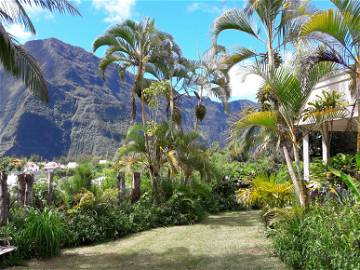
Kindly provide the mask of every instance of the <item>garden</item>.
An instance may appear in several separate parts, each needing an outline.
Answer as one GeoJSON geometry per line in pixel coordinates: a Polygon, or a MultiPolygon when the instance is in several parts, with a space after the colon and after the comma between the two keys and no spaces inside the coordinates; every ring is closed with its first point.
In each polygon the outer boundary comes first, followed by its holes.
{"type": "MultiPolygon", "coordinates": [[[[0,267],[20,266],[35,261],[51,263],[70,253],[85,265],[95,258],[90,255],[79,256],[76,250],[93,248],[101,253],[104,249],[125,250],[134,238],[151,247],[159,253],[136,249],[121,263],[115,251],[109,259],[129,269],[149,268],[143,258],[147,257],[153,269],[243,269],[247,263],[261,269],[279,269],[285,266],[295,269],[360,269],[360,117],[359,113],[360,71],[359,47],[360,4],[358,0],[330,0],[331,8],[315,8],[312,1],[248,0],[244,6],[223,11],[213,22],[211,48],[199,54],[197,60],[187,59],[172,35],[157,28],[154,19],[126,20],[111,27],[93,41],[92,48],[94,53],[105,50],[98,66],[100,78],[105,81],[108,69],[116,69],[122,82],[131,73],[133,80],[128,90],[131,111],[128,130],[110,159],[91,156],[63,157],[50,161],[38,156],[24,157],[2,156],[0,162],[0,246],[14,247],[10,252],[1,256],[0,267]],[[225,145],[206,141],[201,130],[209,113],[205,96],[215,97],[227,111],[231,95],[230,68],[239,67],[247,75],[256,75],[260,86],[257,92],[257,103],[231,116],[225,145]],[[220,37],[226,30],[233,30],[251,37],[258,50],[243,45],[235,50],[220,45],[220,37]],[[183,96],[194,98],[192,126],[185,126],[183,96]],[[343,151],[337,138],[342,131],[357,137],[351,151],[343,151]],[[201,234],[224,246],[225,251],[202,240],[201,234]],[[196,252],[192,238],[202,245],[196,252]],[[284,60],[286,51],[293,56],[284,60]],[[345,79],[333,82],[340,76],[345,79]],[[162,237],[167,240],[155,242],[162,237]],[[175,246],[182,241],[184,246],[175,246]]],[[[0,32],[0,59],[5,70],[21,80],[34,95],[47,102],[48,90],[40,67],[5,30],[0,32]]],[[[79,11],[65,0],[15,1],[19,8],[17,13],[6,7],[0,7],[1,19],[11,23],[20,21],[35,32],[22,4],[31,4],[52,11],[80,15],[79,11]]],[[[103,267],[117,267],[103,259],[103,267]]],[[[351,144],[351,140],[343,140],[340,144],[351,144]]]]}

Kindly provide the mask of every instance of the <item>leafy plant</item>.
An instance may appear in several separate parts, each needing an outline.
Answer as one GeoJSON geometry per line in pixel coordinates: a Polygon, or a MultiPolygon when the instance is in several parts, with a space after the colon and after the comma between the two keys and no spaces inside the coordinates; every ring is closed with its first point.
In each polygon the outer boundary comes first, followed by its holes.
{"type": "Polygon", "coordinates": [[[248,207],[258,206],[267,208],[267,209],[275,207],[283,207],[292,203],[294,196],[294,190],[292,184],[288,182],[278,183],[275,174],[268,177],[260,175],[255,177],[251,183],[251,187],[239,189],[236,194],[238,202],[248,207]]]}
{"type": "Polygon", "coordinates": [[[57,211],[46,208],[41,212],[32,208],[26,218],[24,226],[19,236],[15,240],[17,246],[26,257],[33,255],[43,257],[51,257],[59,254],[61,245],[64,238],[64,222],[57,211]]]}
{"type": "Polygon", "coordinates": [[[299,213],[288,218],[277,224],[270,234],[273,239],[274,246],[280,256],[284,261],[295,269],[358,269],[360,266],[360,251],[359,247],[360,239],[360,233],[358,225],[360,222],[359,207],[348,204],[341,205],[332,202],[324,204],[312,206],[305,214],[299,213]]]}

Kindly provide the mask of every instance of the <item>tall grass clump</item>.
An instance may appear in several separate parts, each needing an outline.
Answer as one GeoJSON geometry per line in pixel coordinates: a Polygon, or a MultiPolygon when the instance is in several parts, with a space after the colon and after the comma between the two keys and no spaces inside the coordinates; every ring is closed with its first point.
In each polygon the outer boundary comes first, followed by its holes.
{"type": "Polygon", "coordinates": [[[59,254],[61,245],[65,236],[64,231],[64,223],[57,211],[50,209],[45,208],[41,213],[39,210],[31,209],[25,221],[24,227],[17,240],[16,243],[20,250],[20,252],[27,253],[27,256],[31,255],[39,257],[51,257],[59,254]]]}

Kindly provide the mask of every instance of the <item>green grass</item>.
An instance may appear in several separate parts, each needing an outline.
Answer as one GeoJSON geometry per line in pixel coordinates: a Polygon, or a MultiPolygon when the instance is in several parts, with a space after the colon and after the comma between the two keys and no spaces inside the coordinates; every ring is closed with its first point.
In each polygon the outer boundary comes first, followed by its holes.
{"type": "MultiPolygon", "coordinates": [[[[259,219],[259,211],[248,211],[246,212],[230,212],[208,217],[203,223],[190,226],[181,226],[155,229],[136,234],[119,240],[98,245],[65,250],[61,256],[49,260],[31,261],[27,269],[123,269],[129,270],[142,269],[156,269],[160,270],[179,269],[227,270],[236,269],[287,269],[271,252],[269,240],[265,238],[263,232],[264,228],[259,219]]],[[[26,269],[22,267],[14,269],[26,269]]]]}

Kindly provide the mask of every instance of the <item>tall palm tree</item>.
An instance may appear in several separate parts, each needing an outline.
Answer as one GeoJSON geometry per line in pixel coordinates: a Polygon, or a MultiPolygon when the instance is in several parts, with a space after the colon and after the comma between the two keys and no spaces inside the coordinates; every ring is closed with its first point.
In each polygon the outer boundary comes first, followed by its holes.
{"type": "Polygon", "coordinates": [[[169,86],[167,97],[171,123],[177,119],[175,114],[177,110],[175,102],[176,97],[180,90],[184,90],[187,86],[187,82],[189,78],[189,70],[191,66],[191,62],[183,56],[181,49],[172,36],[166,33],[159,33],[162,37],[161,36],[162,41],[159,47],[157,52],[154,53],[146,67],[146,72],[150,74],[158,81],[167,81],[169,86]]]}
{"type": "MultiPolygon", "coordinates": [[[[332,9],[319,11],[312,15],[301,27],[299,34],[301,38],[307,41],[319,41],[321,45],[312,50],[306,60],[309,64],[324,61],[330,61],[346,68],[350,73],[356,82],[356,95],[358,110],[358,123],[360,123],[360,47],[359,43],[360,35],[360,0],[330,0],[336,6],[336,10],[332,9]]],[[[360,152],[360,124],[358,124],[357,143],[357,152],[360,152]]]]}
{"type": "Polygon", "coordinates": [[[198,100],[195,110],[195,131],[197,130],[199,121],[200,121],[205,117],[206,109],[202,102],[204,92],[205,90],[208,94],[220,99],[226,110],[228,100],[231,94],[231,89],[229,85],[230,81],[227,68],[220,61],[224,56],[226,52],[224,47],[215,45],[217,46],[213,46],[202,54],[197,61],[194,62],[192,70],[192,74],[190,82],[196,89],[194,92],[198,100]]]}
{"type": "Polygon", "coordinates": [[[33,6],[42,8],[51,12],[57,11],[61,13],[67,12],[73,15],[80,15],[76,8],[71,5],[67,0],[0,0],[0,61],[4,69],[16,78],[20,78],[24,83],[32,92],[47,102],[48,97],[47,84],[42,74],[40,67],[36,61],[17,41],[13,36],[6,31],[5,26],[10,24],[19,23],[27,30],[34,34],[36,33],[35,28],[26,12],[26,6],[33,6]]]}
{"type": "Polygon", "coordinates": [[[159,42],[159,32],[156,32],[154,20],[146,19],[138,23],[131,20],[128,20],[107,30],[105,34],[96,39],[93,44],[93,52],[97,51],[101,47],[107,46],[107,49],[105,55],[99,65],[99,70],[102,77],[105,77],[105,72],[110,64],[116,63],[119,73],[121,79],[124,80],[127,71],[133,71],[135,75],[134,82],[131,91],[131,101],[132,107],[131,118],[134,123],[136,116],[136,95],[141,97],[141,92],[144,87],[144,77],[145,69],[154,52],[155,44],[159,42]]]}
{"type": "Polygon", "coordinates": [[[296,73],[295,68],[290,69],[281,67],[272,71],[270,75],[265,71],[263,66],[252,66],[253,72],[263,78],[263,84],[269,83],[274,92],[278,101],[278,106],[277,110],[257,112],[248,114],[239,120],[235,126],[238,129],[242,129],[256,126],[261,127],[277,134],[279,139],[279,143],[282,147],[283,152],[290,176],[299,199],[301,206],[306,207],[307,202],[306,197],[304,181],[300,167],[299,144],[299,128],[296,124],[301,118],[303,108],[315,84],[322,78],[333,70],[333,66],[325,63],[313,66],[309,72],[306,79],[302,78],[303,74],[296,73]],[[291,144],[295,161],[295,171],[291,161],[288,147],[288,143],[291,144]]]}
{"type": "MultiPolygon", "coordinates": [[[[131,92],[132,114],[132,120],[135,121],[136,111],[135,95],[139,95],[141,103],[141,117],[143,128],[148,126],[146,110],[146,101],[144,91],[148,80],[145,78],[146,68],[154,56],[158,54],[164,41],[168,36],[156,30],[154,20],[147,18],[139,23],[128,20],[121,24],[111,28],[102,36],[96,39],[93,45],[94,52],[99,48],[103,46],[108,46],[105,56],[99,64],[99,68],[103,75],[107,67],[114,62],[118,64],[120,77],[124,78],[127,70],[131,69],[135,71],[135,78],[131,92]]],[[[159,177],[157,168],[158,164],[154,163],[153,153],[151,147],[150,140],[148,132],[144,132],[145,153],[149,162],[149,168],[150,176],[152,181],[155,199],[158,203],[158,183],[159,177]]]]}

